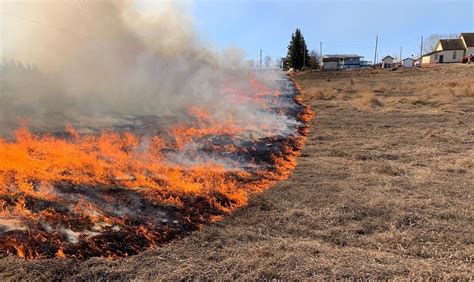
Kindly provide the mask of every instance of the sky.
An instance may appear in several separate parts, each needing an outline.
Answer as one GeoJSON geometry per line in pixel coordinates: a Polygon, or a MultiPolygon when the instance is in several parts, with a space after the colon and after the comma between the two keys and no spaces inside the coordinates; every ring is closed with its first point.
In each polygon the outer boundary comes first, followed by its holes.
{"type": "MultiPolygon", "coordinates": [[[[166,2],[177,1],[183,9],[183,14],[190,15],[199,40],[206,46],[210,46],[218,52],[230,47],[244,50],[246,59],[258,60],[261,48],[264,57],[268,55],[274,59],[286,56],[287,48],[291,35],[297,27],[301,29],[309,49],[319,52],[321,41],[323,54],[356,54],[364,56],[364,60],[374,61],[375,39],[378,35],[378,61],[387,54],[398,58],[402,46],[402,57],[419,56],[421,36],[427,37],[431,34],[449,34],[463,32],[474,32],[474,0],[311,0],[155,0],[136,0],[138,10],[145,10],[156,8],[166,2]]],[[[1,0],[7,2],[20,0],[1,0]]],[[[33,1],[49,1],[47,0],[29,0],[33,1]]],[[[69,0],[73,2],[86,0],[69,0]]],[[[2,54],[2,48],[0,48],[0,59],[2,54]]],[[[0,28],[2,22],[0,14],[0,28]]]]}
{"type": "Polygon", "coordinates": [[[286,55],[288,43],[296,27],[301,29],[309,49],[319,51],[321,41],[323,48],[323,54],[350,54],[354,53],[364,56],[367,61],[374,61],[375,38],[378,34],[378,60],[386,55],[399,56],[401,45],[403,58],[419,55],[421,37],[436,33],[443,34],[447,33],[474,32],[474,0],[402,0],[324,0],[320,1],[260,0],[256,1],[244,0],[194,0],[192,11],[195,26],[201,40],[213,42],[216,49],[223,49],[230,46],[236,46],[245,50],[248,59],[258,59],[261,48],[264,55],[268,55],[275,59],[286,55]]]}

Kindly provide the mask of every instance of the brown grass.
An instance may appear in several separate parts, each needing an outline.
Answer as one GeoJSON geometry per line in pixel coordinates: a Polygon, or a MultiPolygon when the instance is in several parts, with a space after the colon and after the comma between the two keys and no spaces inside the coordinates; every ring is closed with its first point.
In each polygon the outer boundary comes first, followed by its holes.
{"type": "Polygon", "coordinates": [[[471,85],[467,85],[467,84],[463,86],[457,88],[454,95],[460,97],[474,97],[474,87],[471,85]]]}
{"type": "MultiPolygon", "coordinates": [[[[27,261],[11,257],[0,260],[0,278],[4,280],[35,279],[45,280],[60,279],[101,280],[210,279],[305,279],[338,278],[459,279],[468,280],[474,276],[472,265],[474,249],[472,236],[474,165],[474,97],[463,89],[473,89],[474,65],[447,66],[397,71],[377,70],[298,74],[296,79],[306,91],[306,101],[317,113],[311,124],[308,141],[293,175],[270,190],[252,198],[249,205],[216,224],[208,226],[184,239],[134,257],[114,261],[95,258],[87,261],[65,260],[27,261]],[[384,105],[376,110],[361,111],[354,107],[354,100],[383,86],[386,91],[377,93],[376,98],[384,105]],[[443,95],[451,95],[451,102],[439,102],[443,95]],[[444,90],[453,89],[453,93],[444,90]]],[[[372,96],[367,94],[366,103],[372,105],[372,96]]]]}
{"type": "Polygon", "coordinates": [[[373,92],[366,91],[361,93],[359,98],[353,99],[353,105],[359,108],[364,108],[371,107],[369,108],[379,107],[383,106],[382,102],[379,100],[373,92]]]}
{"type": "Polygon", "coordinates": [[[328,89],[322,90],[315,88],[311,88],[306,90],[306,95],[312,99],[317,100],[331,100],[335,98],[336,96],[336,94],[331,90],[326,90],[328,89]]]}

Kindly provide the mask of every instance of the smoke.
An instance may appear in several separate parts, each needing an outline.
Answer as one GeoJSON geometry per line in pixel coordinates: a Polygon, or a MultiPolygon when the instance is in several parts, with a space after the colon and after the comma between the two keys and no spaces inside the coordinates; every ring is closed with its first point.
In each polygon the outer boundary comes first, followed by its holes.
{"type": "MultiPolygon", "coordinates": [[[[182,225],[193,229],[211,216],[246,203],[248,194],[264,189],[278,179],[284,179],[296,164],[295,159],[301,148],[303,127],[299,120],[304,111],[294,98],[296,90],[293,84],[273,73],[250,74],[243,66],[244,51],[234,47],[217,52],[199,41],[193,29],[192,18],[185,2],[159,2],[151,9],[141,3],[124,0],[42,0],[18,1],[0,0],[2,62],[0,69],[0,187],[8,200],[0,218],[0,245],[13,234],[4,232],[15,230],[29,232],[23,237],[34,242],[43,237],[30,234],[59,234],[63,241],[50,240],[61,247],[66,240],[72,245],[104,232],[117,240],[117,230],[135,250],[147,248],[156,242],[166,241],[184,232],[182,225]],[[145,225],[161,234],[145,245],[137,230],[145,225]],[[15,141],[12,132],[24,119],[34,136],[21,129],[15,141]],[[81,218],[85,224],[62,224],[66,210],[69,218],[81,218]],[[177,205],[178,211],[168,212],[159,203],[177,205]],[[98,132],[108,129],[133,133],[119,135],[98,132]],[[208,200],[193,199],[190,194],[205,196],[208,200]],[[42,212],[47,210],[56,216],[43,216],[42,212]]],[[[92,244],[81,244],[82,248],[96,249],[104,254],[115,246],[102,237],[92,244]]],[[[81,253],[80,248],[72,247],[69,254],[81,253]]],[[[41,243],[31,245],[33,250],[47,241],[42,239],[41,243]]]]}
{"type": "MultiPolygon", "coordinates": [[[[151,11],[137,12],[137,3],[124,0],[78,1],[2,1],[2,46],[4,61],[2,69],[1,113],[0,118],[3,122],[17,123],[16,118],[27,118],[31,126],[44,127],[62,126],[61,121],[75,122],[93,116],[97,119],[107,113],[154,115],[175,115],[188,105],[215,103],[230,68],[222,68],[223,63],[209,50],[200,45],[192,28],[191,18],[183,3],[162,2],[151,11]],[[27,66],[12,64],[8,59],[21,62],[27,66]],[[38,69],[32,70],[29,65],[33,65],[38,69]]],[[[236,56],[229,56],[233,66],[238,66],[236,56]]]]}

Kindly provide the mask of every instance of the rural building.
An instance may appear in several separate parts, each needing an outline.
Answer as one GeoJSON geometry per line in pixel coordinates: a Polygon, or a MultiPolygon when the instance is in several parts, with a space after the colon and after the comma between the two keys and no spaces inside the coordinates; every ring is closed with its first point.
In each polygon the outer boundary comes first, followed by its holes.
{"type": "Polygon", "coordinates": [[[404,58],[402,62],[402,66],[406,68],[410,68],[414,67],[415,60],[411,58],[404,58]]]}
{"type": "Polygon", "coordinates": [[[441,51],[434,51],[423,55],[422,58],[422,63],[423,65],[427,64],[431,64],[444,63],[444,55],[443,53],[440,61],[440,58],[439,53],[443,52],[441,51]]]}
{"type": "Polygon", "coordinates": [[[474,54],[474,33],[461,33],[460,38],[456,39],[440,39],[438,42],[434,51],[423,55],[422,58],[422,64],[452,63],[457,63],[462,62],[463,57],[469,55],[474,54]]]}
{"type": "Polygon", "coordinates": [[[436,46],[435,51],[428,53],[423,55],[422,64],[450,63],[457,63],[461,62],[464,55],[465,49],[463,41],[460,39],[441,39],[436,46]]]}
{"type": "Polygon", "coordinates": [[[392,56],[388,55],[384,57],[381,61],[382,68],[391,68],[393,67],[393,63],[394,59],[392,56]]]}
{"type": "Polygon", "coordinates": [[[465,47],[465,51],[464,56],[468,56],[474,54],[474,33],[461,33],[460,39],[463,41],[465,47]]]}
{"type": "Polygon", "coordinates": [[[326,70],[350,69],[356,68],[360,68],[361,66],[365,66],[364,61],[363,63],[360,59],[364,57],[354,54],[343,54],[337,55],[327,55],[323,56],[322,61],[322,68],[326,70]]]}

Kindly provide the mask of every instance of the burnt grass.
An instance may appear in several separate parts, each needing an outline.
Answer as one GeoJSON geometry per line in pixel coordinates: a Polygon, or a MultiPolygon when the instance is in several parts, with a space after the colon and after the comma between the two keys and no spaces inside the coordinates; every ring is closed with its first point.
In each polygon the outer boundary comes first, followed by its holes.
{"type": "Polygon", "coordinates": [[[1,280],[34,279],[110,280],[121,279],[246,279],[255,278],[274,279],[335,277],[340,278],[472,278],[473,244],[472,228],[473,214],[472,202],[474,181],[474,65],[450,65],[438,67],[407,70],[369,70],[345,72],[301,73],[295,77],[305,91],[304,98],[316,114],[310,125],[308,141],[298,161],[298,166],[290,178],[277,184],[271,189],[252,198],[248,206],[240,209],[220,222],[205,227],[182,240],[127,258],[114,260],[95,258],[83,261],[71,259],[27,260],[9,256],[0,260],[1,280]]]}
{"type": "MultiPolygon", "coordinates": [[[[86,185],[78,185],[65,181],[58,181],[52,185],[57,198],[53,200],[46,200],[19,192],[5,193],[0,196],[0,206],[6,210],[14,210],[18,203],[22,203],[25,211],[30,212],[37,217],[25,222],[26,228],[9,230],[0,226],[0,257],[16,255],[29,259],[39,259],[65,257],[83,260],[93,257],[101,257],[114,259],[136,255],[146,250],[156,248],[187,236],[212,222],[214,218],[222,218],[231,210],[239,206],[238,202],[222,192],[215,191],[202,195],[186,194],[144,187],[126,188],[117,179],[115,184],[90,186],[86,185]],[[165,199],[179,199],[180,203],[163,201],[165,199]],[[77,213],[75,208],[87,210],[82,213],[77,213]],[[93,208],[98,208],[98,213],[94,213],[93,208]]],[[[294,131],[302,134],[278,135],[250,140],[246,137],[238,138],[230,134],[212,134],[192,139],[203,147],[196,152],[192,150],[187,152],[189,159],[202,155],[219,158],[224,155],[229,160],[255,165],[244,167],[249,176],[243,177],[237,173],[229,171],[222,176],[224,180],[242,185],[237,189],[245,189],[245,185],[263,185],[277,181],[285,171],[279,171],[279,165],[275,159],[289,161],[301,151],[306,126],[301,119],[307,113],[307,109],[295,97],[299,94],[292,82],[288,78],[279,80],[282,93],[290,93],[279,97],[269,96],[265,98],[282,107],[272,109],[292,117],[301,122],[294,124],[294,131]],[[227,146],[231,146],[236,149],[229,152],[227,146]]],[[[134,133],[143,135],[160,128],[160,119],[152,116],[134,116],[125,118],[130,121],[123,126],[113,128],[120,133],[124,128],[134,133]]],[[[69,139],[74,137],[70,132],[54,132],[55,136],[69,139]]],[[[152,180],[164,187],[168,185],[166,180],[150,176],[152,180]]],[[[173,149],[165,148],[162,155],[177,152],[173,149]]],[[[33,187],[39,187],[39,182],[32,180],[33,187]]]]}

